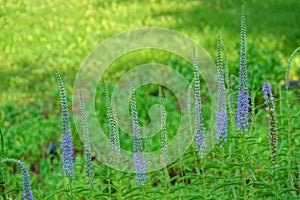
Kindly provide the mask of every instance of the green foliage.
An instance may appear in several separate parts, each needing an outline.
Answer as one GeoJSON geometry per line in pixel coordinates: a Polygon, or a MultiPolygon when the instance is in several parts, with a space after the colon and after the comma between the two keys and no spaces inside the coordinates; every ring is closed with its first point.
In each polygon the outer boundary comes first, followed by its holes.
{"type": "MultiPolygon", "coordinates": [[[[64,74],[65,86],[68,94],[72,94],[72,84],[80,64],[86,56],[98,43],[111,36],[120,32],[135,28],[151,26],[166,27],[180,31],[195,39],[214,56],[216,37],[221,31],[227,51],[224,67],[228,67],[227,92],[235,100],[238,81],[230,78],[238,75],[239,60],[238,55],[238,39],[240,7],[239,1],[165,1],[91,1],[70,2],[59,0],[46,2],[26,1],[0,3],[0,10],[0,66],[1,90],[0,105],[0,125],[5,131],[5,151],[1,150],[0,159],[4,157],[14,157],[25,161],[30,170],[33,192],[37,199],[68,199],[69,189],[61,172],[60,145],[59,95],[55,81],[54,71],[58,69],[64,74]],[[53,152],[49,149],[53,143],[58,147],[53,152]]],[[[232,106],[228,140],[221,149],[217,145],[203,160],[195,158],[193,150],[188,151],[177,161],[160,170],[149,174],[149,183],[141,188],[135,184],[134,175],[113,170],[94,160],[96,185],[91,190],[85,187],[86,177],[78,177],[72,184],[72,194],[78,199],[84,199],[89,194],[93,194],[93,199],[162,199],[249,199],[274,199],[276,195],[285,200],[299,195],[300,132],[299,123],[299,87],[291,88],[287,95],[282,88],[285,78],[285,66],[292,51],[300,45],[299,34],[299,0],[286,1],[276,0],[259,1],[251,0],[246,2],[248,21],[248,36],[247,55],[249,81],[251,90],[251,125],[249,134],[242,138],[236,134],[234,118],[235,105],[228,102],[231,98],[227,98],[227,104],[232,106]],[[278,153],[276,169],[276,182],[274,182],[273,166],[269,159],[270,155],[268,136],[267,112],[263,108],[263,101],[260,87],[266,79],[273,86],[276,103],[278,122],[278,153]]],[[[112,91],[113,84],[129,69],[150,60],[171,66],[192,82],[192,66],[179,57],[156,50],[145,50],[138,52],[133,52],[115,61],[104,75],[109,78],[108,89],[112,91]]],[[[135,91],[141,124],[146,125],[151,119],[147,112],[152,105],[160,103],[158,85],[146,85],[135,91]]],[[[21,175],[17,174],[14,166],[5,167],[1,164],[0,196],[3,195],[3,185],[7,196],[14,199],[22,199],[21,175]]],[[[177,129],[180,118],[176,98],[171,91],[162,87],[168,118],[166,123],[167,141],[172,141],[177,129]]],[[[100,85],[96,92],[96,108],[99,121],[108,135],[104,93],[100,85]]],[[[76,174],[84,174],[83,146],[77,134],[74,139],[76,174]]],[[[207,88],[202,86],[205,125],[209,123],[210,98],[206,95],[207,88]]],[[[295,55],[289,76],[292,81],[300,78],[299,56],[295,55]]],[[[148,139],[149,151],[161,149],[160,134],[148,139]]],[[[120,131],[121,149],[131,150],[133,143],[124,132],[120,131]]],[[[72,133],[76,132],[74,124],[71,123],[72,133]]],[[[67,101],[71,103],[71,96],[67,95],[67,101]]]]}

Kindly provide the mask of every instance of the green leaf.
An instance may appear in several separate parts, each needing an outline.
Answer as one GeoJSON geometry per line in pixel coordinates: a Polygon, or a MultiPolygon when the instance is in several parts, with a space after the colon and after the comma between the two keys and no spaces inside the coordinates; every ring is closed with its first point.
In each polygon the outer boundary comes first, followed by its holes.
{"type": "Polygon", "coordinates": [[[115,197],[115,195],[107,193],[99,193],[95,195],[94,196],[95,199],[99,198],[108,197],[115,197]]]}
{"type": "Polygon", "coordinates": [[[231,182],[223,183],[219,184],[216,186],[210,191],[209,196],[214,192],[219,189],[227,186],[239,185],[243,184],[239,181],[237,182],[231,182]]]}
{"type": "Polygon", "coordinates": [[[131,189],[124,193],[123,192],[123,196],[125,196],[133,192],[134,191],[141,189],[141,187],[139,186],[137,187],[135,187],[131,189]]]}
{"type": "Polygon", "coordinates": [[[297,190],[295,189],[286,189],[282,190],[279,194],[281,194],[279,195],[291,192],[297,192],[297,190]]]}

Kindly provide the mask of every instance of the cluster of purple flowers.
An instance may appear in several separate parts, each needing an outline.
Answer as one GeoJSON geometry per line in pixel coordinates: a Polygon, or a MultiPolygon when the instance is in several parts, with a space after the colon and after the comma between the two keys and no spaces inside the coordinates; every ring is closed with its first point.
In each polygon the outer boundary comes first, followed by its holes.
{"type": "Polygon", "coordinates": [[[237,121],[237,126],[238,128],[242,133],[248,130],[249,122],[248,116],[249,114],[249,106],[250,108],[249,101],[249,95],[247,79],[247,71],[246,64],[247,66],[246,55],[246,33],[245,16],[245,12],[243,9],[241,19],[241,34],[240,65],[240,77],[238,96],[238,100],[237,121]]]}
{"type": "Polygon", "coordinates": [[[71,131],[69,119],[69,115],[68,108],[65,91],[63,82],[60,74],[57,70],[56,73],[56,77],[58,82],[60,94],[60,99],[62,111],[62,142],[61,146],[62,150],[62,160],[63,166],[64,176],[69,178],[74,179],[75,175],[74,169],[73,154],[73,145],[71,131]]]}
{"type": "Polygon", "coordinates": [[[16,164],[18,164],[17,165],[21,171],[22,177],[23,193],[23,197],[24,199],[33,200],[32,188],[31,187],[30,181],[29,174],[24,163],[19,160],[14,159],[10,158],[7,158],[2,161],[8,162],[12,162],[16,164]]]}

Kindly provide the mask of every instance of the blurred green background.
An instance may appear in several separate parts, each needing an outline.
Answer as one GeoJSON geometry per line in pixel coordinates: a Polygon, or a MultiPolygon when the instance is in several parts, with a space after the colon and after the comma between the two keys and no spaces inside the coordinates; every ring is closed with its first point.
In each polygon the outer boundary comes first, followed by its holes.
{"type": "MultiPolygon", "coordinates": [[[[95,48],[99,43],[107,38],[120,32],[142,27],[164,27],[179,31],[196,40],[214,57],[216,50],[216,37],[220,33],[224,40],[230,61],[238,61],[239,52],[237,46],[239,41],[241,1],[228,0],[222,1],[213,0],[183,1],[72,1],[26,1],[1,1],[0,8],[0,24],[1,28],[0,41],[1,89],[1,106],[9,103],[21,105],[35,102],[37,97],[45,97],[50,101],[51,92],[55,89],[53,72],[57,69],[61,71],[68,86],[72,85],[75,75],[81,64],[91,50],[95,48]]],[[[258,59],[249,64],[250,69],[256,64],[261,64],[268,56],[278,60],[282,66],[286,65],[288,58],[294,49],[300,45],[300,3],[296,0],[268,0],[264,1],[253,0],[246,1],[248,34],[248,49],[259,55],[258,59]]],[[[299,64],[299,58],[294,62],[299,64]]],[[[234,69],[238,66],[232,66],[234,69]]]]}
{"type": "MultiPolygon", "coordinates": [[[[8,1],[0,0],[0,96],[0,127],[4,129],[7,152],[8,156],[25,160],[33,173],[40,175],[34,178],[34,187],[44,191],[50,185],[57,187],[56,177],[61,177],[61,172],[58,170],[52,174],[53,179],[43,186],[42,184],[51,170],[49,164],[49,143],[58,141],[60,133],[60,120],[59,93],[55,78],[55,70],[59,70],[63,78],[68,95],[69,105],[71,104],[72,87],[75,76],[82,62],[95,47],[104,40],[121,32],[143,27],[161,27],[168,28],[181,32],[194,39],[208,51],[215,60],[217,35],[221,34],[227,49],[230,71],[237,76],[239,64],[240,18],[242,1],[235,0],[211,0],[183,1],[177,0],[123,1],[119,0],[103,1],[65,1],[61,0],[47,1],[28,0],[22,1],[8,1]]],[[[245,2],[247,17],[248,71],[252,80],[250,86],[256,88],[260,88],[263,81],[268,80],[273,84],[281,84],[284,79],[285,67],[290,55],[300,44],[300,0],[250,0],[245,2]]],[[[192,71],[181,71],[184,62],[163,53],[161,59],[153,58],[154,53],[146,52],[146,56],[141,60],[136,61],[135,56],[129,55],[130,62],[124,58],[119,60],[116,68],[112,68],[109,83],[118,78],[127,67],[146,62],[149,54],[152,60],[161,61],[167,57],[171,59],[163,61],[190,78],[192,71]]],[[[292,79],[296,80],[299,76],[300,57],[297,55],[292,65],[292,79]]],[[[75,133],[76,152],[81,152],[81,145],[75,133]]],[[[106,113],[103,105],[99,112],[106,113]]],[[[57,160],[56,165],[61,167],[57,160]]]]}

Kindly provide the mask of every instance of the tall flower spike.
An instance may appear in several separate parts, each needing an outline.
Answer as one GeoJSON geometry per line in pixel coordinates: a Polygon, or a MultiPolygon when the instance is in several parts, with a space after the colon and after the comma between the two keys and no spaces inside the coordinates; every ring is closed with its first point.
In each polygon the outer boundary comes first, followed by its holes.
{"type": "Polygon", "coordinates": [[[117,114],[114,103],[111,99],[106,85],[104,81],[105,80],[102,80],[103,90],[104,88],[105,97],[107,112],[108,123],[110,136],[110,162],[114,163],[115,164],[119,164],[120,152],[119,132],[118,131],[118,123],[117,114]]]}
{"type": "Polygon", "coordinates": [[[141,131],[140,133],[140,128],[138,120],[138,116],[135,97],[133,84],[131,80],[130,82],[130,99],[131,113],[134,141],[134,160],[137,184],[141,186],[145,184],[147,182],[146,167],[146,162],[142,147],[142,142],[140,137],[141,131]]]}
{"type": "Polygon", "coordinates": [[[246,57],[246,34],[245,15],[245,11],[243,6],[242,10],[241,21],[241,37],[240,58],[240,78],[238,96],[238,101],[237,122],[237,126],[241,133],[248,130],[249,122],[248,116],[249,114],[249,95],[247,79],[247,69],[246,64],[247,66],[246,57]]]}
{"type": "MultiPolygon", "coordinates": [[[[7,170],[5,168],[3,163],[1,161],[0,164],[0,194],[1,192],[3,193],[5,192],[5,188],[6,176],[7,170]]],[[[2,131],[0,128],[0,162],[5,156],[5,150],[4,141],[2,131]]]]}
{"type": "Polygon", "coordinates": [[[162,159],[165,165],[167,165],[168,161],[168,153],[167,138],[166,127],[166,123],[167,115],[165,107],[164,99],[162,94],[161,87],[159,87],[160,105],[160,110],[161,126],[161,130],[162,148],[162,159]]]}
{"type": "Polygon", "coordinates": [[[206,139],[205,132],[204,121],[202,111],[202,105],[200,91],[200,77],[199,72],[197,59],[195,51],[195,48],[193,48],[193,58],[194,78],[194,83],[195,103],[195,139],[196,145],[195,147],[196,151],[200,151],[199,150],[203,152],[206,147],[206,139]]]}
{"type": "Polygon", "coordinates": [[[217,57],[218,77],[218,97],[217,112],[216,116],[217,132],[218,141],[222,140],[226,141],[226,138],[228,134],[227,125],[227,119],[226,100],[226,96],[224,80],[224,74],[222,61],[221,44],[221,39],[219,35],[218,37],[217,50],[217,57]]]}
{"type": "Polygon", "coordinates": [[[291,65],[293,60],[296,55],[297,52],[300,51],[300,47],[299,47],[295,49],[291,55],[288,61],[287,67],[286,68],[285,83],[285,89],[288,90],[289,86],[289,76],[291,65]]]}
{"type": "Polygon", "coordinates": [[[86,168],[87,184],[88,188],[90,188],[94,183],[94,170],[92,160],[91,151],[90,136],[89,132],[87,116],[84,103],[84,100],[82,96],[82,94],[80,91],[80,102],[81,114],[82,126],[84,137],[84,151],[86,168]]]}
{"type": "Polygon", "coordinates": [[[265,100],[265,104],[267,107],[269,113],[268,118],[269,116],[269,136],[271,155],[271,161],[274,166],[275,166],[276,162],[277,152],[277,122],[275,110],[275,105],[274,98],[272,92],[271,86],[268,82],[264,82],[262,90],[264,95],[263,96],[265,100]]]}
{"type": "Polygon", "coordinates": [[[120,142],[118,126],[118,117],[115,105],[113,100],[111,100],[111,104],[113,115],[113,133],[113,144],[114,148],[113,149],[115,157],[115,163],[118,164],[119,164],[120,156],[120,142]]]}
{"type": "Polygon", "coordinates": [[[56,72],[56,76],[59,87],[60,95],[60,99],[62,111],[62,142],[61,146],[62,150],[62,160],[63,166],[64,176],[69,178],[74,179],[75,174],[74,170],[73,153],[73,147],[71,131],[70,126],[69,115],[68,108],[65,91],[63,82],[61,76],[57,70],[56,72]]]}
{"type": "Polygon", "coordinates": [[[23,197],[24,199],[33,200],[32,188],[31,187],[30,181],[29,174],[24,163],[19,160],[8,158],[6,158],[2,160],[4,161],[0,161],[1,162],[11,162],[17,164],[17,165],[21,171],[22,177],[23,193],[23,197]]]}
{"type": "Polygon", "coordinates": [[[231,78],[232,74],[229,73],[229,69],[227,56],[227,52],[226,47],[224,43],[221,38],[221,42],[222,52],[224,52],[224,79],[226,95],[227,109],[228,113],[227,117],[229,118],[232,123],[236,123],[236,121],[233,104],[233,99],[232,95],[233,91],[231,85],[232,87],[231,81],[232,83],[231,78]]]}

